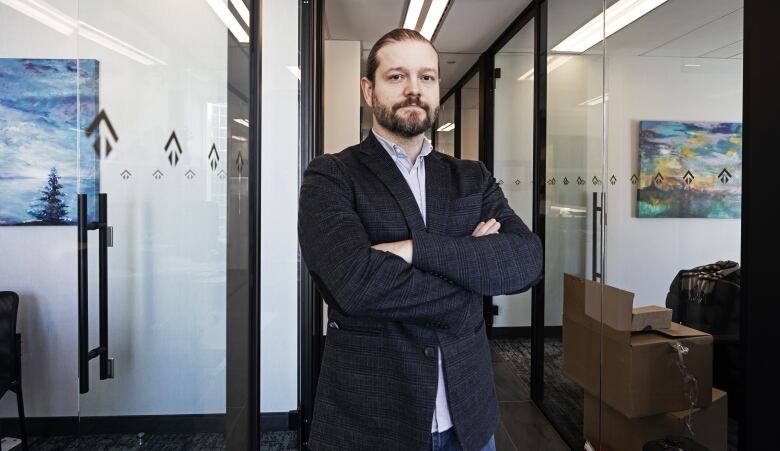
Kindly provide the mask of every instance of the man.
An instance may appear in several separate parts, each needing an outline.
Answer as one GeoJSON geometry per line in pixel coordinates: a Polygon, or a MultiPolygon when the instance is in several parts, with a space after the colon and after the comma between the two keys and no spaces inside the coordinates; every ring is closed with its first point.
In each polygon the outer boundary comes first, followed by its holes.
{"type": "Polygon", "coordinates": [[[439,110],[438,55],[431,42],[415,31],[397,28],[379,39],[369,54],[366,76],[361,79],[362,95],[373,110],[373,127],[366,140],[337,154],[315,158],[305,172],[301,189],[298,226],[302,256],[328,306],[329,321],[323,361],[317,388],[309,443],[311,450],[493,450],[498,414],[489,347],[484,327],[482,297],[527,290],[541,276],[542,252],[540,241],[509,206],[498,184],[481,162],[457,160],[433,150],[424,132],[432,127],[439,110]]]}

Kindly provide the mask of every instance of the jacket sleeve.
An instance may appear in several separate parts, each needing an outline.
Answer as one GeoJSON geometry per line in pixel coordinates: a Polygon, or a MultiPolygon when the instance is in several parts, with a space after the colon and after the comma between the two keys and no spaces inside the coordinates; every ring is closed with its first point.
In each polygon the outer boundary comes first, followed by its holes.
{"type": "Polygon", "coordinates": [[[422,323],[447,324],[454,328],[461,323],[467,312],[467,304],[473,295],[459,286],[416,268],[394,254],[372,249],[367,233],[354,207],[352,188],[341,162],[330,154],[314,158],[304,173],[299,200],[298,233],[302,256],[321,293],[330,306],[347,315],[385,320],[397,320],[422,323]]]}
{"type": "Polygon", "coordinates": [[[413,265],[422,270],[444,275],[459,285],[486,296],[518,293],[526,290],[535,284],[541,276],[543,264],[543,253],[540,238],[531,231],[515,213],[509,205],[501,189],[482,162],[479,162],[482,174],[482,220],[497,219],[501,224],[499,233],[480,237],[452,237],[437,235],[423,231],[412,232],[413,248],[413,265]]]}

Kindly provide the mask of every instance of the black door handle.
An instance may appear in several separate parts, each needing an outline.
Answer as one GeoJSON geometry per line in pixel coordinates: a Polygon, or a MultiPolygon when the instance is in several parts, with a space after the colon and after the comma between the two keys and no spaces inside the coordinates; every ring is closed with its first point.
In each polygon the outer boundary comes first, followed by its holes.
{"type": "Polygon", "coordinates": [[[77,198],[78,224],[77,230],[78,238],[78,338],[79,376],[80,394],[89,392],[89,361],[96,357],[100,357],[100,380],[112,377],[108,353],[108,324],[107,257],[108,237],[107,214],[107,197],[106,193],[100,193],[98,200],[98,222],[89,222],[87,208],[87,194],[79,194],[77,198]],[[99,291],[99,346],[89,351],[89,322],[88,283],[89,279],[88,268],[88,230],[99,230],[99,291]]]}
{"type": "Polygon", "coordinates": [[[598,205],[598,192],[593,192],[592,197],[593,201],[592,216],[592,280],[595,281],[602,278],[602,274],[597,271],[598,257],[597,259],[598,233],[599,229],[596,224],[601,216],[598,214],[603,211],[604,193],[602,193],[602,205],[598,205]]]}

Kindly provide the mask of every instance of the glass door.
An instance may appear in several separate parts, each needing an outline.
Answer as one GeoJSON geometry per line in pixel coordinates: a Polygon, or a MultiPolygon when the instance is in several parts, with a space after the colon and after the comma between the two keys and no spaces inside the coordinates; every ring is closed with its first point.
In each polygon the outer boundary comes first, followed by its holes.
{"type": "MultiPolygon", "coordinates": [[[[247,243],[249,209],[247,189],[249,166],[249,7],[240,0],[111,2],[80,0],[72,23],[77,48],[79,136],[79,217],[78,409],[81,446],[89,449],[108,434],[136,445],[221,448],[231,443],[226,434],[228,362],[228,332],[239,334],[241,329],[228,329],[229,311],[247,305],[249,297],[229,298],[231,278],[228,267],[246,257],[246,251],[231,252],[229,243],[247,243]]],[[[234,365],[246,366],[246,354],[234,365]]]]}
{"type": "MultiPolygon", "coordinates": [[[[254,272],[259,258],[259,226],[250,188],[260,175],[251,170],[259,144],[251,103],[259,101],[259,51],[252,53],[252,26],[260,15],[250,0],[158,0],[118,1],[90,0],[1,0],[0,5],[0,187],[0,290],[14,290],[20,297],[16,332],[21,333],[21,382],[28,425],[30,449],[125,449],[140,445],[161,449],[255,449],[258,445],[260,342],[250,331],[260,332],[258,289],[254,272]]],[[[297,41],[284,38],[294,46],[291,63],[275,65],[297,96],[297,41]]],[[[18,425],[16,399],[10,394],[0,404],[3,423],[18,425]]],[[[289,247],[288,267],[296,268],[294,241],[289,247]]],[[[292,117],[290,128],[297,127],[297,109],[283,117],[292,117]]],[[[296,393],[294,381],[284,393],[296,393]]]]}
{"type": "Polygon", "coordinates": [[[542,187],[541,206],[545,249],[543,390],[541,407],[572,449],[582,449],[586,439],[596,446],[599,438],[599,413],[585,409],[589,400],[600,400],[602,385],[600,362],[602,358],[601,321],[603,270],[604,191],[605,187],[604,124],[603,25],[591,21],[603,16],[604,4],[602,0],[549,0],[541,5],[545,25],[541,59],[547,63],[543,75],[538,70],[533,76],[543,76],[541,102],[546,120],[540,163],[544,166],[545,180],[536,181],[542,187]],[[585,32],[579,31],[586,23],[585,32]]]}

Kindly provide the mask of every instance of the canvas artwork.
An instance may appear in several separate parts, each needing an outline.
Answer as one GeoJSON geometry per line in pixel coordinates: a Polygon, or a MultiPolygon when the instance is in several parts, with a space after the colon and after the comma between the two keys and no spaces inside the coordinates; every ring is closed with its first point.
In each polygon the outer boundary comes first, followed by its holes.
{"type": "Polygon", "coordinates": [[[98,89],[99,63],[95,60],[51,59],[0,59],[0,225],[50,225],[75,224],[77,220],[76,205],[76,193],[96,194],[99,189],[99,160],[90,142],[86,142],[83,132],[98,112],[98,89]]]}
{"type": "Polygon", "coordinates": [[[639,146],[640,172],[636,216],[646,218],[741,218],[742,136],[742,125],[738,123],[709,122],[641,121],[639,128],[639,146]]]}

